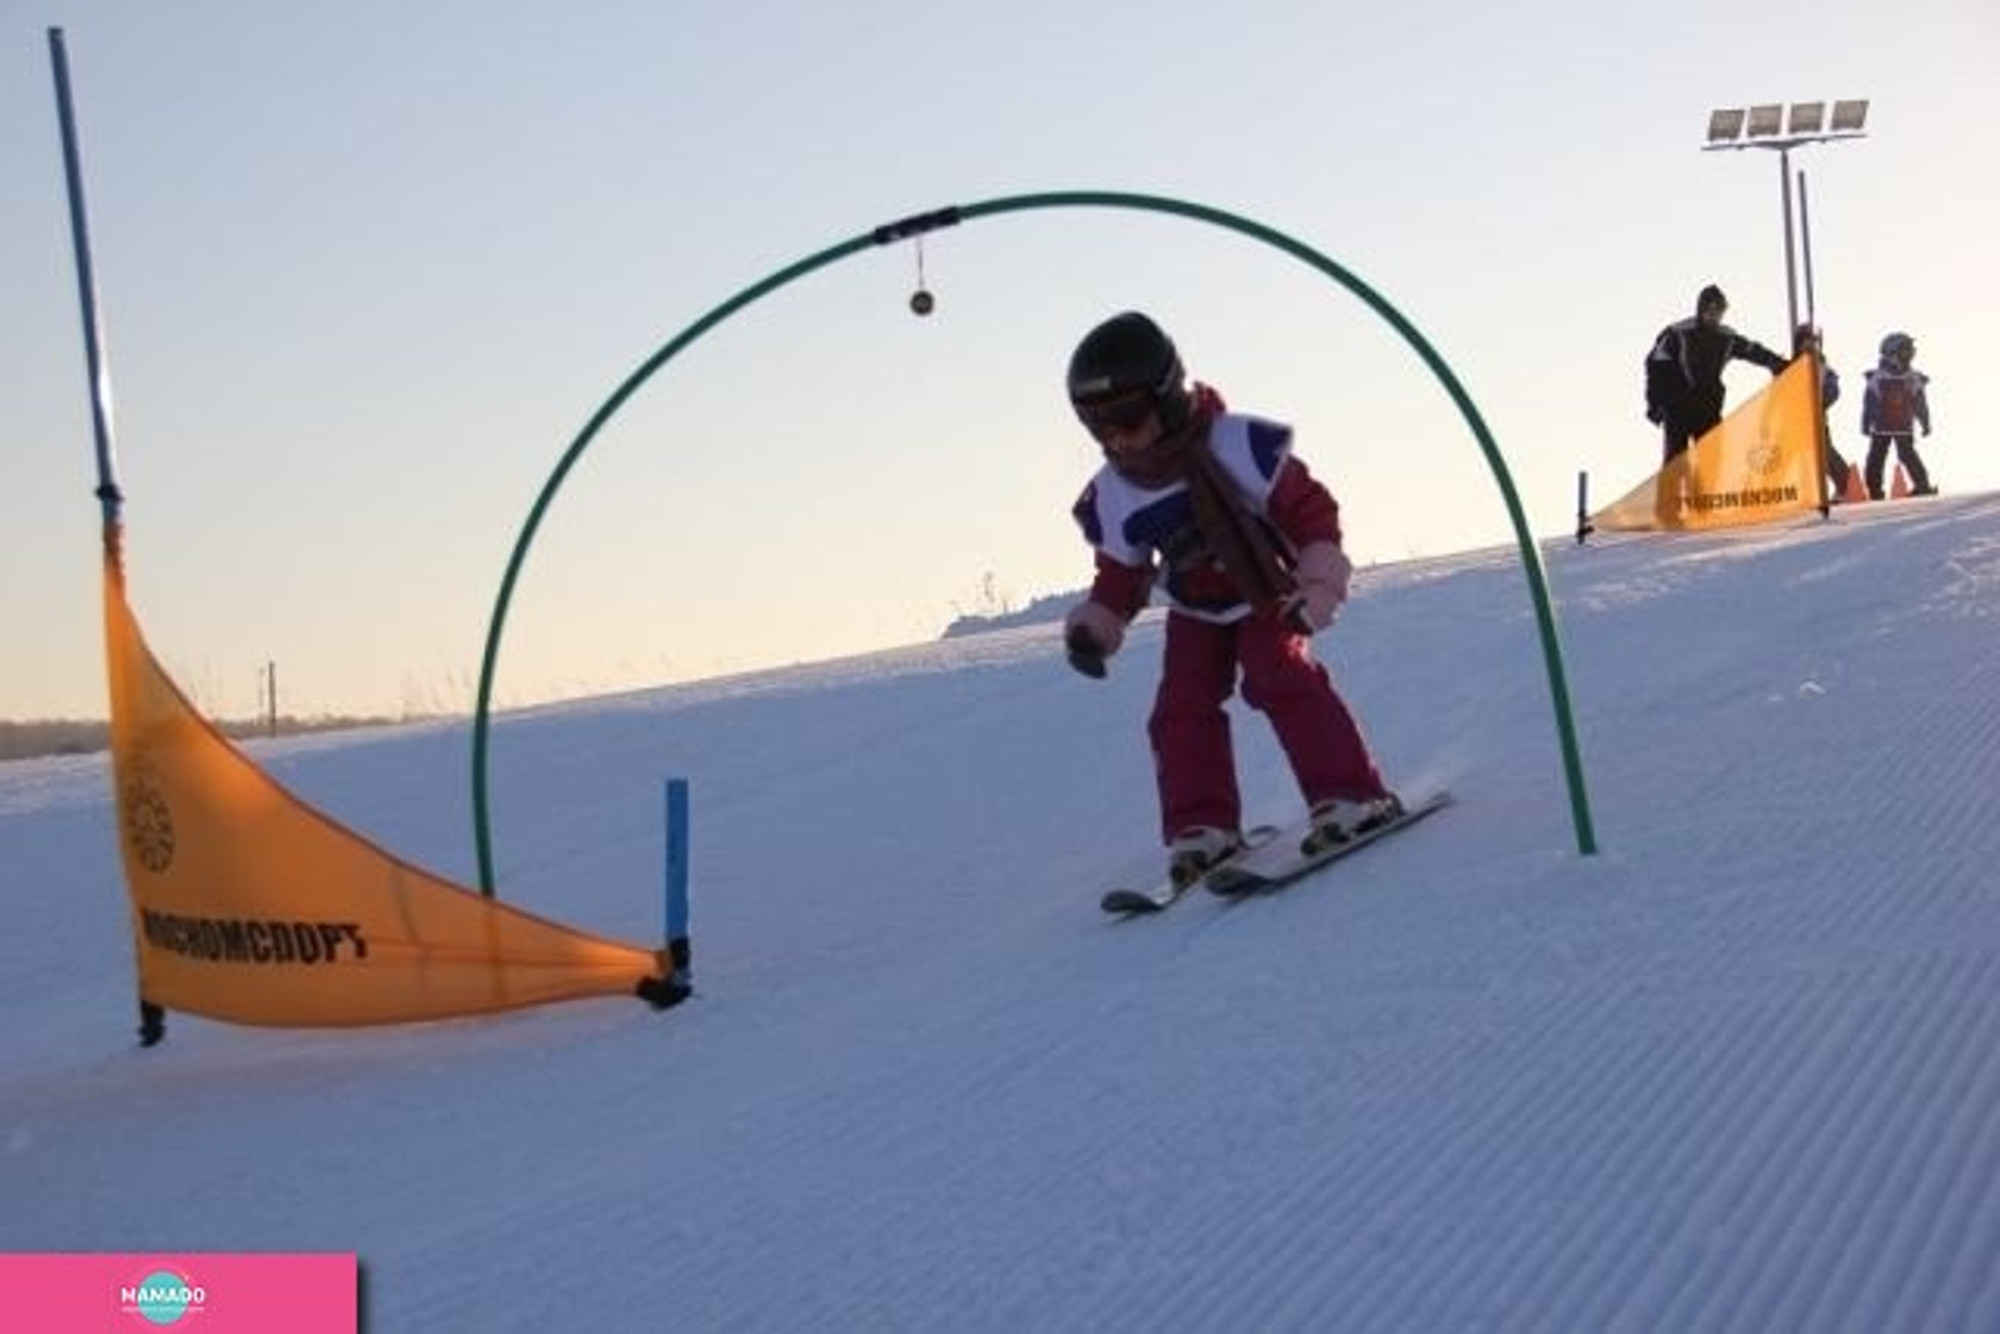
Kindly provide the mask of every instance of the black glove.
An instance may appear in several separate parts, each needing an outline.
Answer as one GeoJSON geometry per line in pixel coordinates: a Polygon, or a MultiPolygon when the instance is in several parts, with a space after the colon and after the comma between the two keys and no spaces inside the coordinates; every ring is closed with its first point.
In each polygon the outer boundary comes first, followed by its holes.
{"type": "Polygon", "coordinates": [[[1072,668],[1084,676],[1101,680],[1107,676],[1106,656],[1097,641],[1081,625],[1072,628],[1065,637],[1065,646],[1067,659],[1072,668]]]}
{"type": "Polygon", "coordinates": [[[1662,425],[1665,419],[1664,411],[1657,406],[1648,404],[1645,418],[1654,425],[1662,425]]]}

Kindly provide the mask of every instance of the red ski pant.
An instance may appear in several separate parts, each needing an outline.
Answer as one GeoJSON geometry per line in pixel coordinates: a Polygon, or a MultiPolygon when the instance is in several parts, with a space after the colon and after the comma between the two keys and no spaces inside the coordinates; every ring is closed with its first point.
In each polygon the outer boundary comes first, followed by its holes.
{"type": "Polygon", "coordinates": [[[1239,829],[1241,811],[1229,716],[1224,705],[1234,692],[1240,668],[1244,701],[1267,716],[1309,807],[1334,798],[1367,799],[1388,794],[1359,727],[1305,638],[1273,612],[1265,611],[1224,626],[1174,612],[1167,617],[1163,669],[1149,728],[1157,776],[1164,837],[1168,840],[1194,826],[1239,829]]]}

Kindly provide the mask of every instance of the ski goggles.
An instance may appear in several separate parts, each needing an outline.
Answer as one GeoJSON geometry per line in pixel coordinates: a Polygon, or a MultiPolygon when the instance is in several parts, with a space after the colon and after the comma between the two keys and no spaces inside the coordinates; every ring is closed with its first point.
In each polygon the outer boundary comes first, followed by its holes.
{"type": "Polygon", "coordinates": [[[1105,432],[1129,433],[1143,426],[1158,410],[1154,397],[1149,391],[1137,391],[1099,402],[1073,405],[1080,420],[1093,435],[1105,432]]]}

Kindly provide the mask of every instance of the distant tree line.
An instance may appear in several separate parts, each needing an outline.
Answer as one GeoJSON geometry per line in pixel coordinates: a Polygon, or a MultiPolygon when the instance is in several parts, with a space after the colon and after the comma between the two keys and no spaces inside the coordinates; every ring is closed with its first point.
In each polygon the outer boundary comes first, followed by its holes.
{"type": "MultiPolygon", "coordinates": [[[[109,724],[101,720],[56,719],[19,722],[0,721],[0,761],[52,755],[84,755],[109,749],[109,724]]],[[[389,724],[400,720],[383,717],[336,716],[301,718],[282,715],[275,722],[262,718],[251,720],[216,720],[214,725],[226,735],[237,738],[303,734],[389,724]]]]}
{"type": "Polygon", "coordinates": [[[1086,590],[1046,595],[1032,600],[1024,606],[1018,604],[1013,594],[1001,588],[994,572],[986,571],[982,578],[970,610],[953,601],[954,618],[945,628],[940,637],[946,639],[1060,619],[1070,604],[1082,597],[1086,590]]]}

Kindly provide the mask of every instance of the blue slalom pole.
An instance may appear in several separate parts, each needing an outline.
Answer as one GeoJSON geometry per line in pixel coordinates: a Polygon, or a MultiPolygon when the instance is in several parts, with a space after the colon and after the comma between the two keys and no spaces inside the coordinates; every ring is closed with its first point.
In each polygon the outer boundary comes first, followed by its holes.
{"type": "Polygon", "coordinates": [[[684,778],[668,778],[665,783],[666,856],[665,867],[664,923],[667,948],[678,975],[683,982],[691,982],[691,951],[689,937],[690,818],[689,781],[684,778]]]}
{"type": "Polygon", "coordinates": [[[636,994],[660,1010],[674,1007],[693,994],[689,932],[689,782],[683,778],[669,778],[664,781],[665,840],[664,909],[665,947],[658,953],[663,976],[645,978],[636,986],[636,994]]]}

